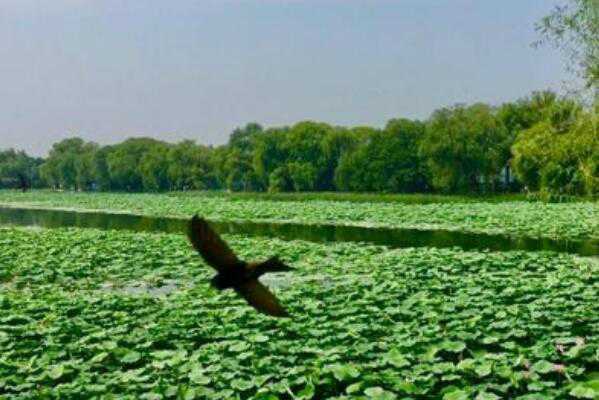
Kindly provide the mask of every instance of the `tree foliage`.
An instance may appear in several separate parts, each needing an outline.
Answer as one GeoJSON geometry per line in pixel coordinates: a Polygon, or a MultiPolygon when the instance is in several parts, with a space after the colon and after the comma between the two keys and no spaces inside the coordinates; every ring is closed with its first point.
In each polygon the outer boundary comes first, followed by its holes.
{"type": "Polygon", "coordinates": [[[234,130],[226,144],[215,147],[204,146],[188,140],[173,144],[149,138],[131,138],[117,144],[102,146],[74,137],[55,143],[44,162],[12,150],[0,153],[0,186],[13,188],[45,185],[52,188],[67,190],[138,191],[202,190],[259,191],[285,192],[290,191],[422,192],[435,191],[451,193],[516,190],[523,185],[530,190],[560,193],[597,194],[598,165],[597,110],[584,110],[576,101],[559,97],[553,92],[536,92],[527,97],[495,107],[484,104],[460,105],[438,109],[425,121],[398,118],[390,120],[383,129],[368,127],[340,127],[313,121],[304,121],[293,125],[266,129],[254,122],[234,130]],[[519,184],[511,181],[511,167],[515,170],[519,184]]]}
{"type": "Polygon", "coordinates": [[[587,87],[593,89],[596,100],[599,92],[599,0],[569,0],[566,5],[556,6],[551,13],[540,20],[536,27],[542,38],[539,43],[549,42],[563,50],[570,63],[570,68],[583,78],[587,87]]]}
{"type": "Polygon", "coordinates": [[[9,149],[4,151],[0,151],[0,188],[8,188],[26,190],[32,187],[38,187],[42,185],[39,175],[39,166],[43,160],[30,157],[23,151],[17,151],[13,149],[9,149]]]}
{"type": "Polygon", "coordinates": [[[490,106],[480,103],[469,106],[459,105],[435,111],[428,122],[424,136],[420,146],[421,153],[427,161],[432,177],[431,183],[436,189],[447,192],[456,192],[479,191],[481,181],[495,188],[495,178],[506,165],[509,158],[510,137],[506,127],[496,115],[490,106]]]}
{"type": "Polygon", "coordinates": [[[594,195],[599,193],[599,121],[596,113],[574,109],[568,115],[562,110],[558,110],[558,117],[539,123],[521,133],[513,146],[514,159],[513,164],[518,177],[530,190],[564,194],[581,194],[594,195]]]}
{"type": "Polygon", "coordinates": [[[40,169],[40,173],[42,177],[49,186],[57,189],[80,190],[86,190],[90,189],[94,179],[92,163],[94,158],[94,154],[98,149],[98,145],[92,142],[85,142],[82,138],[75,137],[66,139],[54,144],[48,157],[42,165],[40,169]]]}
{"type": "Polygon", "coordinates": [[[411,192],[424,191],[428,190],[427,177],[427,169],[424,161],[418,153],[418,146],[424,133],[425,126],[422,122],[405,119],[395,119],[388,122],[385,130],[362,130],[361,141],[353,150],[344,154],[340,161],[335,177],[337,186],[342,190],[355,191],[384,192],[411,192]]]}

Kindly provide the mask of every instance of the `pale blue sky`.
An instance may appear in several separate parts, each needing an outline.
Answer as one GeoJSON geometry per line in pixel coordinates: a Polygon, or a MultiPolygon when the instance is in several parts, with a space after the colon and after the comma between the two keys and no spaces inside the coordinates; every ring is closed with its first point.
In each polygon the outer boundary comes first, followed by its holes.
{"type": "Polygon", "coordinates": [[[553,8],[554,0],[194,0],[0,0],[0,148],[18,147],[38,155],[45,154],[52,143],[73,134],[104,144],[119,141],[130,136],[150,136],[172,141],[189,138],[208,144],[223,144],[232,128],[254,120],[270,127],[310,119],[342,125],[382,125],[392,117],[426,118],[435,108],[459,102],[483,101],[495,104],[527,95],[530,91],[548,88],[559,89],[566,78],[560,53],[550,48],[535,49],[530,46],[537,37],[533,24],[553,8]]]}

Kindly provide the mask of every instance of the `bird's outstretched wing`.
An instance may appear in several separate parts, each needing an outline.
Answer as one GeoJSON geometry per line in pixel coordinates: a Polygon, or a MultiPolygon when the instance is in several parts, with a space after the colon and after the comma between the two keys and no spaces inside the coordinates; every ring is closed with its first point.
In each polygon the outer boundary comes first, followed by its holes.
{"type": "Polygon", "coordinates": [[[228,246],[210,226],[206,220],[195,215],[190,221],[188,231],[188,236],[193,246],[201,255],[205,261],[219,272],[225,271],[238,265],[240,261],[228,246]]]}
{"type": "Polygon", "coordinates": [[[273,293],[269,291],[267,287],[262,284],[256,279],[252,279],[234,288],[241,296],[245,298],[247,302],[260,312],[273,316],[280,317],[288,317],[289,315],[286,310],[282,307],[273,293]]]}

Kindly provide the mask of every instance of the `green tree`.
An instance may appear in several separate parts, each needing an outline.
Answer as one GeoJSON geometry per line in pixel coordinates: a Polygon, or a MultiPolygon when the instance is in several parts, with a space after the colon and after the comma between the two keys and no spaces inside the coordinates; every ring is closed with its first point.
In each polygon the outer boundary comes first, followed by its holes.
{"type": "Polygon", "coordinates": [[[168,179],[172,189],[179,190],[197,190],[212,189],[216,188],[216,179],[211,154],[212,149],[208,147],[197,145],[194,141],[186,140],[171,146],[168,155],[168,165],[167,169],[168,179]]]}
{"type": "Polygon", "coordinates": [[[40,172],[44,180],[52,187],[73,190],[87,190],[93,182],[93,162],[94,154],[98,149],[98,145],[92,142],[85,142],[81,138],[76,137],[67,139],[54,144],[50,152],[48,157],[40,168],[40,172]]]}
{"type": "Polygon", "coordinates": [[[558,108],[552,117],[535,125],[529,129],[522,132],[518,137],[512,148],[514,154],[513,165],[518,178],[526,185],[529,190],[561,194],[587,194],[592,195],[599,192],[599,134],[597,114],[593,112],[585,112],[579,109],[571,109],[569,114],[562,108],[558,108]]]}
{"type": "MultiPolygon", "coordinates": [[[[497,115],[506,128],[509,136],[509,140],[512,144],[522,131],[529,129],[539,122],[550,119],[553,111],[556,105],[560,100],[555,92],[549,91],[541,91],[539,92],[534,92],[529,96],[513,102],[509,102],[502,104],[497,111],[497,115]]],[[[512,190],[521,188],[521,183],[512,179],[512,166],[510,162],[504,171],[505,175],[505,181],[510,183],[508,188],[512,190]]],[[[504,156],[507,160],[512,158],[511,147],[506,146],[504,149],[504,156]]]]}
{"type": "MultiPolygon", "coordinates": [[[[152,150],[155,146],[165,147],[166,143],[150,138],[130,138],[121,143],[112,146],[110,151],[106,156],[106,164],[108,168],[112,188],[117,190],[136,191],[141,191],[144,187],[144,183],[140,164],[144,155],[152,150]]],[[[148,182],[148,176],[145,181],[148,182]]]]}
{"type": "Polygon", "coordinates": [[[24,151],[17,151],[13,149],[9,149],[5,151],[0,151],[0,188],[7,188],[27,190],[32,187],[39,187],[41,184],[38,171],[42,160],[28,156],[24,151]]]}
{"type": "Polygon", "coordinates": [[[226,177],[225,184],[227,189],[233,191],[258,191],[262,189],[261,183],[253,168],[250,157],[237,148],[230,148],[225,153],[225,157],[223,167],[226,177]]]}
{"type": "Polygon", "coordinates": [[[261,126],[255,123],[250,123],[242,128],[238,128],[233,131],[226,146],[221,150],[214,154],[218,179],[224,187],[232,191],[255,191],[264,189],[263,183],[254,170],[253,163],[253,156],[256,140],[256,136],[260,135],[263,131],[261,126]]]}
{"type": "Polygon", "coordinates": [[[569,0],[566,5],[556,6],[550,14],[541,19],[536,27],[541,36],[541,40],[536,44],[542,44],[548,42],[563,50],[570,63],[571,69],[584,79],[587,88],[593,90],[596,100],[599,96],[599,0],[569,0]]]}
{"type": "Polygon", "coordinates": [[[244,127],[240,128],[236,128],[230,135],[228,145],[232,148],[236,148],[246,155],[252,153],[254,145],[254,140],[255,136],[263,132],[262,126],[257,123],[247,123],[244,127]]]}
{"type": "Polygon", "coordinates": [[[94,179],[93,189],[103,191],[108,191],[112,189],[112,183],[109,170],[107,159],[108,154],[112,151],[112,146],[105,146],[100,148],[93,154],[92,165],[92,172],[94,179]]]}
{"type": "Polygon", "coordinates": [[[288,175],[294,190],[297,192],[304,191],[311,191],[315,189],[317,174],[317,169],[310,163],[304,162],[292,161],[287,164],[288,175]]]}
{"type": "Polygon", "coordinates": [[[94,162],[95,154],[98,150],[99,146],[94,143],[88,143],[83,146],[80,154],[75,159],[75,169],[76,173],[75,180],[75,187],[79,190],[88,190],[93,187],[95,182],[94,169],[94,162]]]}
{"type": "MultiPolygon", "coordinates": [[[[283,146],[284,138],[288,133],[289,128],[287,127],[269,129],[260,134],[255,137],[254,151],[252,157],[252,166],[257,177],[260,181],[263,187],[271,188],[270,178],[273,172],[285,164],[287,157],[287,153],[283,146]]],[[[275,176],[282,176],[281,169],[275,176]]],[[[280,189],[286,185],[274,185],[280,189]]]]}
{"type": "Polygon", "coordinates": [[[432,184],[436,189],[447,192],[464,192],[471,191],[478,192],[486,186],[494,189],[496,179],[499,173],[507,164],[511,142],[510,135],[500,119],[496,117],[494,111],[490,106],[478,103],[470,106],[459,105],[435,111],[427,123],[426,132],[421,142],[420,149],[421,153],[426,159],[431,172],[432,184]]]}
{"type": "Polygon", "coordinates": [[[359,144],[362,138],[368,135],[364,132],[364,128],[345,129],[345,128],[336,127],[328,134],[323,137],[321,144],[323,155],[323,166],[321,174],[321,190],[336,190],[336,185],[335,174],[340,162],[342,156],[346,153],[353,151],[359,144]]]}
{"type": "Polygon", "coordinates": [[[427,189],[427,169],[418,152],[419,143],[424,133],[425,126],[422,122],[405,119],[395,119],[388,122],[384,131],[371,130],[368,132],[362,131],[366,139],[353,151],[344,153],[337,169],[335,179],[337,187],[341,190],[362,191],[401,192],[408,192],[423,191],[427,189]]]}
{"type": "Polygon", "coordinates": [[[169,163],[168,157],[169,147],[165,144],[156,144],[142,155],[139,164],[139,170],[141,177],[143,190],[146,191],[156,192],[163,191],[170,189],[170,183],[168,179],[168,171],[169,163]]]}
{"type": "Polygon", "coordinates": [[[512,147],[513,157],[512,164],[515,172],[518,178],[525,186],[527,190],[536,191],[540,189],[541,179],[541,169],[549,163],[550,155],[549,149],[552,144],[553,136],[552,132],[553,128],[548,121],[544,121],[537,124],[521,133],[512,147]]]}
{"type": "Polygon", "coordinates": [[[292,189],[293,185],[289,176],[289,173],[286,165],[282,165],[274,169],[269,175],[269,181],[268,192],[286,192],[292,189]]]}
{"type": "Polygon", "coordinates": [[[553,109],[555,105],[559,100],[558,96],[555,92],[549,91],[536,91],[529,96],[513,102],[509,102],[502,104],[497,113],[498,118],[502,121],[511,136],[515,138],[519,132],[530,128],[534,125],[542,121],[550,118],[553,109]]]}
{"type": "Polygon", "coordinates": [[[283,148],[287,156],[287,163],[296,163],[292,168],[295,174],[301,174],[304,179],[312,178],[314,182],[303,182],[298,186],[303,186],[318,190],[323,190],[333,185],[332,182],[328,182],[326,174],[330,162],[327,158],[324,147],[325,139],[333,133],[333,128],[328,124],[305,121],[294,125],[284,137],[283,148]],[[307,167],[297,167],[300,165],[310,165],[313,172],[308,173],[307,167]],[[299,173],[298,168],[305,171],[299,173]]]}

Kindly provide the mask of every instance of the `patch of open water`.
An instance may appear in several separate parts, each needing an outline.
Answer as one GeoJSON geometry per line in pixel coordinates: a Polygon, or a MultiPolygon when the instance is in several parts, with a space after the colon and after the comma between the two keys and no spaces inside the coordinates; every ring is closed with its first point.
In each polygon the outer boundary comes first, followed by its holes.
{"type": "MultiPolygon", "coordinates": [[[[599,256],[599,241],[595,240],[577,241],[504,235],[453,231],[391,228],[378,228],[327,224],[323,225],[310,224],[239,221],[212,221],[213,226],[221,233],[251,236],[274,237],[285,240],[303,240],[315,242],[360,242],[397,248],[412,247],[457,247],[467,250],[480,250],[503,251],[515,250],[538,251],[544,250],[570,253],[585,256],[599,256]]],[[[90,228],[109,230],[125,230],[151,232],[180,233],[186,232],[188,219],[142,216],[129,214],[22,208],[0,207],[0,225],[12,225],[51,228],[67,227],[90,228]]]]}

